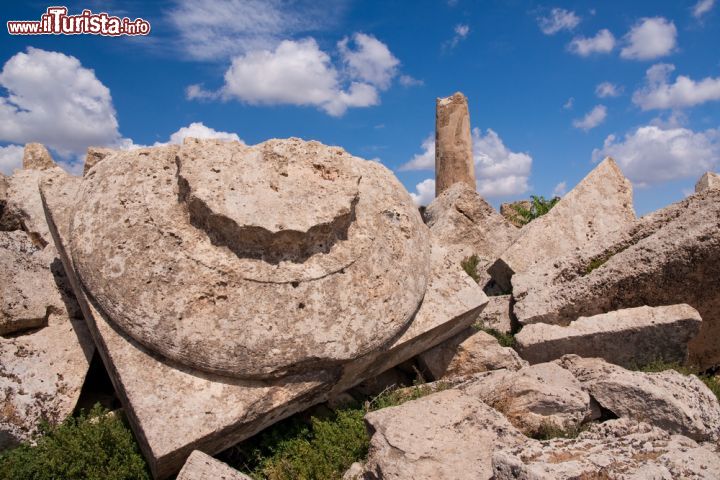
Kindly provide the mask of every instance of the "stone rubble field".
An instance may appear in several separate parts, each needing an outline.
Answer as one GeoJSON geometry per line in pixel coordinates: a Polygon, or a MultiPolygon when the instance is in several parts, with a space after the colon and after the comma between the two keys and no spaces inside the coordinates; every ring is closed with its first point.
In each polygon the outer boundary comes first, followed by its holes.
{"type": "Polygon", "coordinates": [[[344,479],[720,479],[720,403],[702,379],[713,378],[720,363],[720,176],[708,171],[686,199],[637,219],[632,205],[632,186],[611,157],[603,160],[546,214],[523,225],[508,204],[499,213],[475,191],[467,99],[460,93],[437,101],[437,197],[421,214],[402,185],[386,167],[314,141],[276,138],[250,147],[239,142],[188,138],[183,144],[126,150],[89,148],[82,178],[64,173],[41,144],[27,144],[22,168],[0,181],[0,451],[37,441],[41,420],[56,426],[76,413],[97,382],[96,368],[106,375],[154,479],[252,478],[213,457],[293,415],[389,391],[419,378],[427,383],[422,396],[398,405],[368,411],[364,418],[370,445],[366,457],[347,467],[344,479]]]}

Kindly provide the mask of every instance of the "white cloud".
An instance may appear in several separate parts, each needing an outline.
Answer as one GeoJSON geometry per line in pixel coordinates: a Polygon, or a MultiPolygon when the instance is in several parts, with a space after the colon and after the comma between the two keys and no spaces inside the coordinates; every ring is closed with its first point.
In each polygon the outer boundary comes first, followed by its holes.
{"type": "Polygon", "coordinates": [[[537,18],[538,24],[542,32],[547,35],[553,35],[563,30],[572,30],[580,23],[581,19],[573,11],[569,11],[561,8],[553,8],[548,16],[537,18]]]}
{"type": "Polygon", "coordinates": [[[610,155],[618,162],[626,176],[639,186],[655,184],[674,179],[697,177],[706,171],[716,169],[720,164],[720,129],[712,129],[702,132],[695,132],[686,128],[664,128],[654,125],[641,127],[629,133],[621,140],[612,135],[607,137],[602,148],[593,150],[592,157],[594,162],[610,155]]]}
{"type": "Polygon", "coordinates": [[[413,156],[411,160],[402,165],[397,169],[400,171],[423,170],[429,170],[434,169],[435,157],[435,136],[431,133],[421,143],[422,152],[413,156]]]}
{"type": "Polygon", "coordinates": [[[424,85],[424,81],[419,79],[415,79],[415,78],[409,75],[401,75],[398,80],[401,86],[406,87],[419,86],[424,85]]]}
{"type": "Polygon", "coordinates": [[[674,83],[668,83],[669,76],[675,70],[675,66],[670,64],[656,64],[648,69],[646,75],[646,84],[633,94],[633,102],[644,110],[657,109],[683,108],[698,105],[710,101],[720,100],[720,77],[713,78],[707,77],[699,81],[695,81],[688,77],[680,75],[676,78],[674,83]]]}
{"type": "Polygon", "coordinates": [[[98,80],[93,71],[82,66],[77,58],[63,54],[29,47],[26,52],[17,53],[6,62],[0,74],[0,85],[7,90],[7,97],[0,97],[0,141],[21,144],[39,141],[63,156],[82,154],[88,146],[113,146],[122,141],[109,89],[98,80]]]}
{"type": "Polygon", "coordinates": [[[363,33],[355,33],[352,38],[356,49],[351,49],[348,45],[349,41],[347,37],[338,42],[338,47],[342,58],[347,67],[351,78],[360,80],[376,86],[382,89],[387,89],[397,72],[397,68],[400,62],[390,51],[388,47],[374,37],[363,33]]]}
{"type": "Polygon", "coordinates": [[[616,41],[614,36],[608,29],[602,29],[593,37],[575,37],[568,45],[568,50],[573,53],[583,57],[586,57],[595,53],[609,53],[614,49],[616,41]]]}
{"type": "Polygon", "coordinates": [[[699,0],[692,9],[692,13],[695,18],[700,18],[711,10],[714,5],[715,0],[699,0]]]}
{"type": "Polygon", "coordinates": [[[470,29],[469,25],[463,24],[459,24],[454,27],[454,34],[453,38],[444,44],[442,48],[447,48],[451,49],[457,46],[459,42],[466,38],[469,33],[470,29]]]}
{"type": "Polygon", "coordinates": [[[573,108],[575,100],[574,97],[570,97],[563,106],[563,109],[569,110],[573,108]]]}
{"type": "MultiPolygon", "coordinates": [[[[378,90],[374,86],[367,83],[352,81],[347,88],[343,89],[340,82],[339,73],[332,63],[330,56],[321,50],[313,38],[297,41],[284,40],[275,50],[254,51],[234,58],[230,67],[225,74],[225,84],[221,90],[222,98],[229,99],[233,98],[251,104],[282,104],[315,106],[334,116],[340,116],[350,107],[364,107],[379,104],[378,90]]],[[[364,75],[382,79],[384,74],[367,70],[364,75]]]]}
{"type": "Polygon", "coordinates": [[[617,85],[613,84],[609,82],[603,82],[598,84],[595,90],[596,95],[600,98],[615,97],[619,96],[622,92],[623,88],[617,85]]]}
{"type": "Polygon", "coordinates": [[[587,131],[598,126],[606,119],[607,115],[607,108],[603,105],[597,105],[581,119],[577,119],[573,121],[573,127],[580,129],[587,131]]]}
{"type": "MultiPolygon", "coordinates": [[[[524,193],[529,189],[528,182],[532,164],[532,157],[526,153],[520,153],[509,150],[495,131],[488,129],[485,134],[478,128],[472,129],[473,151],[478,192],[485,197],[504,197],[524,193]]],[[[435,150],[434,136],[431,134],[422,141],[422,153],[416,155],[408,162],[400,167],[399,170],[434,170],[435,150]]],[[[417,196],[422,193],[418,189],[417,196]]]]}
{"type": "Polygon", "coordinates": [[[4,147],[0,147],[0,173],[7,175],[11,175],[14,169],[22,167],[22,160],[24,147],[17,145],[9,145],[4,147]]]}
{"type": "Polygon", "coordinates": [[[182,128],[171,134],[167,143],[170,144],[182,144],[183,140],[188,137],[206,139],[211,138],[225,140],[232,140],[244,143],[236,133],[218,131],[206,126],[201,122],[194,122],[182,128]]]}
{"type": "Polygon", "coordinates": [[[553,197],[561,197],[565,195],[567,191],[567,182],[565,181],[560,181],[554,188],[552,193],[553,197]]]}
{"type": "Polygon", "coordinates": [[[434,179],[429,178],[424,180],[416,185],[416,193],[411,192],[410,194],[414,202],[417,206],[428,205],[435,197],[435,189],[436,187],[434,179]]]}
{"type": "Polygon", "coordinates": [[[626,45],[620,52],[621,57],[628,59],[645,60],[657,58],[670,54],[676,48],[677,34],[677,30],[673,22],[661,17],[654,17],[652,18],[644,18],[637,22],[625,36],[624,39],[626,45]]]}
{"type": "Polygon", "coordinates": [[[342,2],[336,2],[331,6],[327,6],[321,2],[312,2],[308,0],[207,0],[200,2],[193,0],[178,0],[168,14],[170,24],[179,32],[178,46],[193,60],[221,60],[250,51],[273,49],[284,39],[290,36],[304,34],[324,28],[333,24],[343,8],[342,2]]]}

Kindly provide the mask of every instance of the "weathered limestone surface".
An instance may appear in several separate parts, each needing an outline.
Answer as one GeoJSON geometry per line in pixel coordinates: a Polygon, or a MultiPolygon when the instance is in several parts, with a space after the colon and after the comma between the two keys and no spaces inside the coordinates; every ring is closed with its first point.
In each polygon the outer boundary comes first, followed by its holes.
{"type": "Polygon", "coordinates": [[[462,93],[458,92],[449,97],[436,99],[435,163],[436,173],[436,197],[455,183],[462,182],[476,189],[476,183],[474,169],[474,161],[467,99],[462,93]]]}
{"type": "Polygon", "coordinates": [[[626,419],[617,419],[594,425],[574,439],[555,439],[545,442],[530,440],[517,447],[499,450],[492,457],[494,480],[572,480],[583,479],[672,480],[678,479],[707,480],[715,479],[720,469],[720,457],[711,445],[703,446],[688,438],[680,435],[672,435],[656,427],[626,419]]]}
{"type": "Polygon", "coordinates": [[[488,266],[517,238],[519,231],[509,223],[475,191],[475,187],[461,182],[449,187],[428,206],[425,212],[426,222],[430,229],[450,251],[455,261],[459,263],[473,255],[477,255],[480,261],[477,269],[481,279],[479,283],[483,287],[490,279],[486,271],[488,266]]]}
{"type": "Polygon", "coordinates": [[[0,337],[0,450],[31,438],[36,434],[39,422],[44,419],[53,424],[59,423],[72,413],[78,401],[94,350],[94,345],[83,319],[69,318],[65,312],[50,314],[46,326],[38,330],[10,337],[0,337]]]}
{"type": "Polygon", "coordinates": [[[698,312],[687,304],[680,304],[671,306],[653,307],[646,306],[621,310],[589,317],[581,317],[566,327],[562,326],[538,323],[525,326],[515,337],[517,343],[516,348],[522,358],[534,364],[548,361],[559,358],[566,354],[576,354],[582,357],[596,357],[605,359],[609,362],[629,368],[646,365],[656,361],[685,364],[688,357],[688,343],[700,330],[702,321],[698,312]]]}
{"type": "Polygon", "coordinates": [[[45,146],[39,143],[29,143],[24,146],[23,161],[23,169],[42,170],[50,169],[56,167],[56,165],[45,146]]]}
{"type": "Polygon", "coordinates": [[[527,364],[512,348],[500,346],[496,338],[485,332],[471,328],[419,355],[418,360],[423,369],[431,374],[434,379],[463,376],[488,371],[501,369],[518,370],[527,364]]]}
{"type": "Polygon", "coordinates": [[[215,459],[198,450],[196,450],[191,453],[182,469],[177,476],[177,480],[251,480],[251,477],[247,476],[232,468],[226,464],[215,459]]]}
{"type": "Polygon", "coordinates": [[[475,380],[458,387],[475,398],[479,398],[489,405],[504,414],[511,423],[528,435],[539,433],[550,427],[563,430],[572,430],[593,417],[589,396],[571,373],[554,363],[544,363],[523,368],[517,371],[499,370],[479,375],[475,380]]]}
{"type": "Polygon", "coordinates": [[[450,389],[393,407],[372,412],[365,417],[369,431],[372,435],[368,459],[365,465],[365,479],[474,479],[490,479],[493,475],[491,461],[493,452],[498,449],[521,445],[527,439],[499,413],[484,403],[474,395],[455,389],[450,389]]]}
{"type": "Polygon", "coordinates": [[[715,173],[711,172],[706,172],[695,185],[695,192],[700,192],[709,189],[720,189],[720,174],[715,173]]]}
{"type": "MultiPolygon", "coordinates": [[[[466,274],[450,261],[443,249],[435,244],[427,258],[431,264],[429,284],[421,305],[401,335],[391,345],[376,350],[334,369],[316,370],[279,379],[260,380],[242,379],[207,373],[165,359],[141,345],[109,319],[79,281],[68,251],[72,210],[63,203],[64,198],[77,198],[82,182],[76,180],[74,185],[54,182],[44,183],[41,190],[55,240],[89,325],[136,435],[155,477],[164,478],[178,471],[192,450],[199,449],[212,455],[254,434],[279,420],[329,398],[332,390],[346,389],[429,348],[468,327],[488,299],[466,274]]],[[[113,155],[90,170],[87,178],[97,175],[113,155]]],[[[142,150],[128,155],[122,162],[132,162],[132,156],[151,155],[142,150]]],[[[404,225],[402,218],[386,215],[393,222],[404,225]]],[[[432,237],[424,226],[420,225],[426,237],[432,237]]],[[[387,212],[390,204],[384,204],[380,213],[387,212]]]]}
{"type": "Polygon", "coordinates": [[[513,312],[521,323],[527,324],[540,322],[565,325],[581,316],[589,316],[621,309],[646,305],[655,306],[685,303],[697,309],[702,319],[700,333],[689,342],[690,363],[705,368],[720,364],[720,291],[720,190],[710,189],[692,195],[682,201],[646,216],[639,220],[618,239],[611,239],[588,246],[586,250],[557,260],[552,270],[543,269],[516,275],[513,279],[515,303],[513,312]]]}
{"type": "Polygon", "coordinates": [[[511,279],[514,274],[529,271],[541,264],[552,264],[554,260],[568,253],[583,249],[592,242],[612,236],[630,226],[636,220],[632,204],[632,187],[612,158],[606,158],[566,195],[546,214],[523,227],[518,238],[488,270],[492,277],[505,291],[511,291],[511,279]]]}
{"type": "Polygon", "coordinates": [[[491,328],[503,333],[511,333],[513,328],[513,322],[511,316],[511,309],[512,295],[488,296],[488,303],[478,316],[476,323],[484,328],[491,328]]]}
{"type": "Polygon", "coordinates": [[[38,254],[38,250],[23,231],[18,230],[10,232],[0,232],[0,289],[0,335],[5,335],[24,330],[44,326],[52,310],[62,308],[62,301],[52,274],[44,258],[38,254]]]}
{"type": "Polygon", "coordinates": [[[518,207],[529,211],[533,204],[528,200],[521,200],[509,203],[502,203],[500,207],[500,214],[509,222],[516,227],[521,228],[525,225],[520,220],[518,212],[518,207]]]}
{"type": "Polygon", "coordinates": [[[598,403],[618,416],[648,423],[669,432],[684,435],[698,441],[708,441],[717,442],[720,437],[720,406],[714,394],[695,375],[683,375],[672,370],[655,373],[632,372],[599,359],[584,359],[574,355],[568,355],[559,360],[558,364],[567,369],[581,382],[583,386],[598,403]]]}
{"type": "Polygon", "coordinates": [[[109,155],[117,151],[109,148],[97,147],[88,147],[84,163],[83,172],[83,176],[86,176],[91,168],[93,167],[102,160],[109,155]]]}
{"type": "Polygon", "coordinates": [[[235,142],[189,140],[181,147],[170,146],[115,154],[96,165],[84,179],[72,221],[71,246],[73,261],[81,280],[113,322],[146,347],[191,368],[242,378],[266,378],[333,366],[359,357],[391,343],[409,324],[424,295],[429,275],[429,240],[418,213],[406,191],[384,166],[355,158],[338,148],[295,139],[270,141],[251,147],[235,142]]]}

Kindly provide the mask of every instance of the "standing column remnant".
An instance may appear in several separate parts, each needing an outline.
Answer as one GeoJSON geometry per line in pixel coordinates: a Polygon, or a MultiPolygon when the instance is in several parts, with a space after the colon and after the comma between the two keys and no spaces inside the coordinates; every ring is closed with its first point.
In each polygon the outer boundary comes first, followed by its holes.
{"type": "Polygon", "coordinates": [[[461,92],[456,92],[453,96],[436,99],[436,128],[435,151],[436,187],[436,197],[445,190],[455,183],[464,182],[476,189],[469,114],[467,99],[461,92]]]}

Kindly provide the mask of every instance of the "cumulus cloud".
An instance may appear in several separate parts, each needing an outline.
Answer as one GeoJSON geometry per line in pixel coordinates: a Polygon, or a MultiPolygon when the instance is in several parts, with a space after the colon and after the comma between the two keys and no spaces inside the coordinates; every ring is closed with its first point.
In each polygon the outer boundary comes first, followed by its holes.
{"type": "Polygon", "coordinates": [[[11,175],[16,168],[22,167],[23,150],[23,146],[15,145],[9,145],[4,147],[0,147],[0,173],[7,175],[11,175]]]}
{"type": "Polygon", "coordinates": [[[168,144],[182,144],[183,140],[188,137],[206,139],[211,138],[231,141],[232,140],[244,143],[236,133],[218,131],[212,128],[206,126],[201,122],[193,122],[171,134],[167,143],[168,144]]]}
{"type": "Polygon", "coordinates": [[[610,155],[618,162],[626,176],[639,186],[646,186],[680,178],[697,177],[706,171],[716,169],[720,164],[720,129],[710,129],[703,132],[695,132],[686,128],[664,128],[655,124],[638,128],[619,139],[614,134],[607,137],[602,148],[593,150],[592,157],[594,162],[610,155]]]}
{"type": "Polygon", "coordinates": [[[470,27],[465,24],[457,24],[454,29],[454,34],[453,38],[444,44],[442,48],[447,48],[451,49],[457,46],[459,42],[466,38],[470,31],[470,27]]]}
{"type": "Polygon", "coordinates": [[[573,53],[583,57],[586,57],[596,53],[609,53],[614,49],[616,41],[614,36],[608,29],[602,29],[593,37],[575,37],[568,46],[568,50],[573,53]]]}
{"type": "Polygon", "coordinates": [[[700,19],[704,15],[710,11],[714,5],[715,0],[700,0],[692,7],[692,13],[695,18],[700,19]]]}
{"type": "Polygon", "coordinates": [[[600,98],[615,97],[619,96],[622,92],[623,88],[619,86],[609,82],[603,82],[598,84],[595,90],[596,95],[600,98]]]}
{"type": "Polygon", "coordinates": [[[566,181],[562,181],[557,184],[554,188],[552,193],[553,197],[561,197],[565,195],[567,191],[567,183],[566,181]]]}
{"type": "Polygon", "coordinates": [[[679,75],[672,84],[668,82],[671,73],[675,70],[675,66],[671,64],[655,64],[646,71],[646,84],[634,93],[632,101],[643,110],[658,109],[674,109],[695,106],[710,101],[720,100],[720,77],[707,77],[697,82],[686,76],[679,75]]]}
{"type": "Polygon", "coordinates": [[[186,92],[189,99],[199,99],[219,97],[226,100],[233,99],[253,105],[285,105],[314,106],[333,116],[342,116],[349,107],[365,107],[379,104],[379,91],[386,89],[396,75],[399,62],[382,42],[367,34],[355,33],[351,40],[346,38],[337,43],[343,66],[339,67],[334,64],[330,55],[320,49],[313,37],[297,41],[289,40],[282,41],[274,50],[257,50],[235,57],[225,74],[225,84],[218,92],[210,92],[198,85],[191,85],[186,92]]]}
{"type": "Polygon", "coordinates": [[[27,51],[16,54],[6,62],[0,74],[0,85],[7,90],[7,96],[0,97],[0,141],[21,144],[32,142],[40,142],[64,156],[83,153],[89,145],[112,146],[122,141],[109,89],[98,80],[93,71],[82,66],[77,58],[60,53],[47,51],[30,47],[27,51]]]}
{"type": "MultiPolygon", "coordinates": [[[[525,193],[529,188],[528,181],[532,164],[532,158],[528,153],[514,152],[507,148],[502,140],[496,132],[489,128],[484,134],[480,128],[474,128],[472,132],[473,152],[478,193],[486,197],[503,197],[525,193]]],[[[422,153],[414,155],[412,159],[400,167],[399,170],[434,170],[435,154],[435,147],[434,136],[431,134],[422,141],[422,153]]],[[[419,189],[415,195],[421,195],[419,189]]]]}
{"type": "Polygon", "coordinates": [[[573,30],[581,21],[580,17],[575,14],[575,12],[566,10],[561,8],[553,8],[547,16],[537,18],[538,24],[542,32],[546,35],[553,35],[563,30],[573,30]]]}
{"type": "Polygon", "coordinates": [[[330,7],[322,3],[308,0],[208,0],[201,2],[190,0],[176,0],[174,7],[169,10],[168,17],[169,22],[179,34],[177,44],[190,59],[206,61],[223,60],[249,51],[273,49],[283,40],[291,36],[306,34],[333,25],[343,8],[343,2],[336,2],[330,7]]]}
{"type": "Polygon", "coordinates": [[[411,192],[410,194],[412,198],[414,203],[418,206],[427,205],[432,202],[435,197],[435,193],[436,183],[434,179],[430,178],[424,180],[416,185],[416,192],[411,192]]]}
{"type": "Polygon", "coordinates": [[[607,115],[607,108],[603,105],[597,105],[581,119],[577,119],[573,121],[573,127],[587,131],[598,126],[606,119],[607,115]]]}
{"type": "Polygon", "coordinates": [[[625,36],[624,39],[626,46],[622,48],[620,54],[622,58],[640,60],[646,60],[661,57],[669,54],[676,48],[677,36],[677,29],[673,22],[661,17],[655,17],[651,18],[644,18],[637,22],[625,36]]]}

